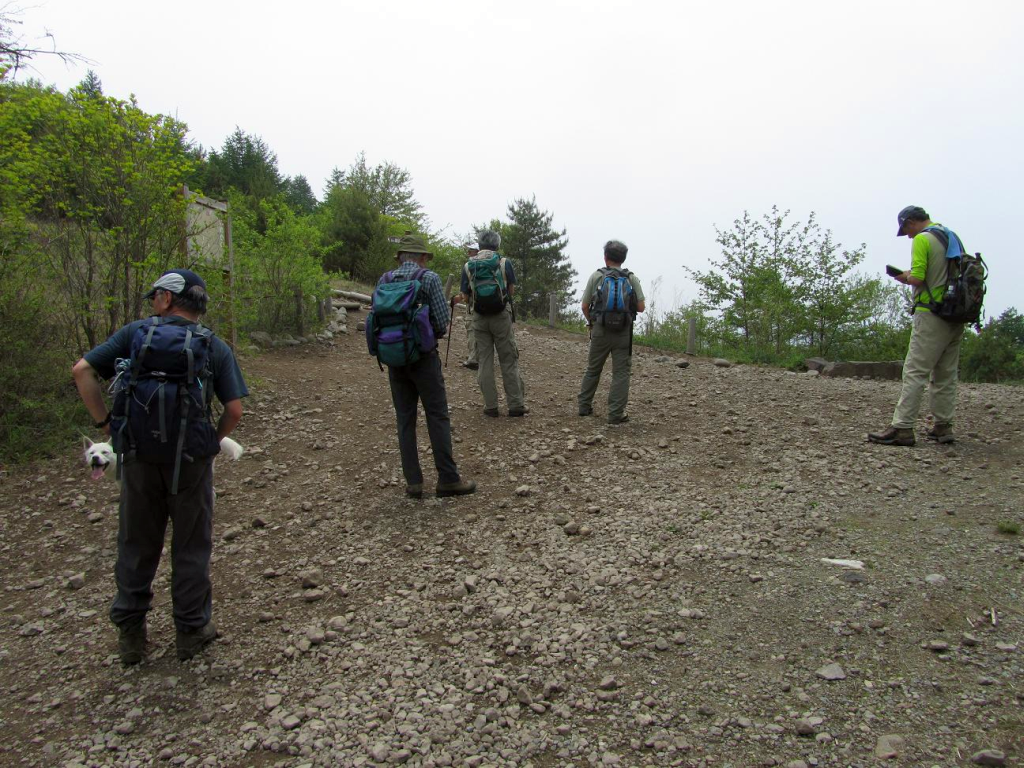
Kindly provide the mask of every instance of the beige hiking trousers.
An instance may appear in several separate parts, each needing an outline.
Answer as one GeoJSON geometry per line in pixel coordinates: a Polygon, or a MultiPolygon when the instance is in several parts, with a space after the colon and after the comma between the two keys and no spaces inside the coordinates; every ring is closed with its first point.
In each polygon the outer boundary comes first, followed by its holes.
{"type": "Polygon", "coordinates": [[[916,311],[913,317],[913,327],[908,352],[904,363],[902,389],[892,420],[892,427],[913,429],[919,412],[925,386],[930,382],[930,407],[936,424],[952,425],[954,416],[960,347],[965,325],[946,322],[930,312],[916,311]]]}
{"type": "Polygon", "coordinates": [[[506,401],[506,406],[510,409],[522,409],[524,405],[524,389],[520,374],[518,362],[519,354],[514,333],[511,312],[507,309],[495,315],[481,315],[473,312],[472,326],[478,364],[478,380],[484,400],[484,408],[495,409],[499,406],[494,367],[494,356],[497,351],[506,401]]]}

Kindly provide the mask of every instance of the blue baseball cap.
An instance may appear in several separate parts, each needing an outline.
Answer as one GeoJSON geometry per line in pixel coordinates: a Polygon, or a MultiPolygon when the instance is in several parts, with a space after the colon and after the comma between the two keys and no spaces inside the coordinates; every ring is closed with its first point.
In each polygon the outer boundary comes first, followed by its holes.
{"type": "Polygon", "coordinates": [[[187,269],[174,269],[163,273],[152,285],[151,290],[145,294],[143,298],[148,299],[153,298],[157,290],[165,290],[176,295],[180,295],[192,287],[199,286],[205,291],[206,287],[205,281],[196,273],[187,269]]]}

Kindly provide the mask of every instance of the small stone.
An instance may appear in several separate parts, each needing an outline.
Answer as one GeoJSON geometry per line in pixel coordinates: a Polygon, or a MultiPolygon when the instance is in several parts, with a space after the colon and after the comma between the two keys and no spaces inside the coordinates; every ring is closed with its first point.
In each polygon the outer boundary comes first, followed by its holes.
{"type": "Polygon", "coordinates": [[[617,689],[619,685],[617,678],[611,675],[603,677],[599,684],[599,689],[608,691],[617,689]]]}
{"type": "Polygon", "coordinates": [[[528,706],[533,703],[533,699],[528,689],[524,686],[520,686],[517,690],[516,695],[517,700],[522,704],[528,706]]]}
{"type": "Polygon", "coordinates": [[[819,677],[826,680],[835,681],[846,679],[846,674],[842,667],[836,663],[831,663],[818,669],[815,674],[819,677]]]}
{"type": "Polygon", "coordinates": [[[515,491],[516,494],[521,497],[528,497],[531,493],[531,489],[529,485],[522,485],[517,487],[515,491]]]}
{"type": "Polygon", "coordinates": [[[688,368],[690,364],[689,360],[681,359],[675,362],[676,367],[683,369],[688,368]]]}
{"type": "Polygon", "coordinates": [[[376,762],[383,762],[387,759],[389,752],[387,745],[381,742],[374,743],[369,750],[370,757],[376,762]]]}
{"type": "Polygon", "coordinates": [[[927,643],[927,649],[937,653],[942,653],[949,650],[949,645],[947,642],[938,640],[932,640],[927,643]]]}
{"type": "Polygon", "coordinates": [[[932,573],[934,574],[929,574],[924,577],[925,582],[931,585],[941,585],[946,583],[947,579],[944,575],[936,573],[932,573]]]}
{"type": "Polygon", "coordinates": [[[84,572],[78,573],[70,577],[67,582],[67,586],[69,589],[76,590],[80,589],[85,586],[85,575],[84,572]]]}
{"type": "Polygon", "coordinates": [[[264,699],[264,709],[267,711],[272,711],[280,705],[282,701],[282,695],[272,693],[266,695],[264,699]]]}
{"type": "Polygon", "coordinates": [[[666,651],[670,648],[669,643],[665,638],[658,637],[654,644],[655,649],[659,651],[666,651]]]}
{"type": "Polygon", "coordinates": [[[122,735],[127,735],[133,733],[135,729],[135,723],[131,721],[127,720],[116,725],[114,728],[115,733],[122,735]]]}
{"type": "Polygon", "coordinates": [[[304,571],[299,574],[302,581],[302,589],[312,589],[318,587],[323,583],[324,579],[322,572],[318,569],[310,569],[312,570],[304,571]]]}
{"type": "Polygon", "coordinates": [[[1006,756],[1001,750],[995,749],[987,749],[978,752],[972,755],[971,759],[974,764],[985,766],[1006,766],[1006,756]]]}
{"type": "Polygon", "coordinates": [[[964,646],[969,647],[974,647],[978,645],[978,639],[973,635],[969,633],[963,633],[961,642],[964,646]]]}
{"type": "Polygon", "coordinates": [[[326,637],[325,631],[318,627],[309,627],[306,634],[309,641],[312,645],[320,645],[325,641],[326,637]]]}
{"type": "Polygon", "coordinates": [[[717,358],[713,360],[713,364],[717,367],[722,368],[727,368],[731,367],[732,363],[725,359],[721,358],[717,358]]]}
{"type": "Polygon", "coordinates": [[[897,757],[903,749],[905,743],[902,736],[895,734],[887,734],[879,737],[876,743],[875,752],[876,759],[892,759],[897,757]]]}
{"type": "Polygon", "coordinates": [[[580,534],[580,524],[574,521],[571,521],[564,526],[563,529],[566,534],[571,536],[580,534]]]}
{"type": "Polygon", "coordinates": [[[267,522],[264,518],[257,516],[252,519],[251,524],[252,528],[257,529],[262,529],[267,527],[267,522]]]}
{"type": "Polygon", "coordinates": [[[294,715],[289,715],[281,720],[281,726],[286,730],[293,730],[301,724],[300,718],[294,715]]]}
{"type": "Polygon", "coordinates": [[[807,719],[803,719],[796,720],[795,727],[796,733],[800,736],[808,737],[810,736],[814,736],[816,732],[815,726],[807,719]]]}

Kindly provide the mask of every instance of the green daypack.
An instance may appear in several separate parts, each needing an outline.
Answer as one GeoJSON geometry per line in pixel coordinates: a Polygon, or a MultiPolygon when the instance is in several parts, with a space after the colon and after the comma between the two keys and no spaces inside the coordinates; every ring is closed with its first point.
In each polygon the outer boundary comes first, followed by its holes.
{"type": "Polygon", "coordinates": [[[473,310],[482,315],[495,315],[502,312],[508,300],[505,272],[505,259],[496,252],[492,252],[491,256],[484,259],[470,259],[465,266],[473,296],[473,310]]]}

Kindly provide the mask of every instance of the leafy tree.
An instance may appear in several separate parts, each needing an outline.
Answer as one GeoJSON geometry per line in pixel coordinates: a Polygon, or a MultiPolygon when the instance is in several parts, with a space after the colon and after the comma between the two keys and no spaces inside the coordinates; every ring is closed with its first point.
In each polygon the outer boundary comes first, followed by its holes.
{"type": "Polygon", "coordinates": [[[285,200],[295,212],[301,215],[308,215],[313,213],[316,208],[318,201],[305,176],[299,174],[298,176],[286,178],[283,183],[285,200]]]}
{"type": "Polygon", "coordinates": [[[233,215],[233,236],[235,245],[236,295],[239,329],[243,331],[304,331],[312,327],[315,319],[315,300],[327,296],[327,281],[321,262],[320,232],[311,218],[297,215],[281,197],[254,202],[236,193],[230,199],[233,215]]]}
{"type": "Polygon", "coordinates": [[[318,215],[320,223],[321,239],[324,249],[324,267],[333,271],[344,271],[354,277],[365,279],[375,279],[380,273],[377,268],[386,262],[385,255],[390,247],[387,222],[376,210],[365,192],[355,187],[335,185],[327,195],[318,215]]]}
{"type": "Polygon", "coordinates": [[[507,208],[509,223],[497,229],[502,236],[502,253],[513,261],[518,283],[515,294],[516,305],[524,316],[546,316],[549,308],[548,294],[557,294],[559,307],[564,307],[573,299],[572,285],[577,274],[565,252],[568,242],[565,228],[560,232],[552,228],[553,214],[539,209],[534,196],[529,199],[517,198],[507,208]]]}
{"type": "MultiPolygon", "coordinates": [[[[279,171],[277,156],[260,137],[249,135],[237,127],[235,131],[227,137],[220,151],[211,150],[207,162],[207,184],[202,190],[209,196],[226,199],[230,190],[235,189],[256,201],[265,200],[284,190],[284,183],[279,171]]],[[[254,206],[254,210],[259,210],[258,206],[254,206]]]]}
{"type": "Polygon", "coordinates": [[[345,171],[335,166],[329,175],[325,183],[323,192],[325,199],[335,187],[342,186],[345,181],[345,171]]]}
{"type": "Polygon", "coordinates": [[[1014,307],[1006,310],[997,318],[990,319],[979,335],[969,330],[965,335],[960,360],[961,374],[965,380],[991,382],[1024,381],[1024,318],[1014,307]]]}
{"type": "Polygon", "coordinates": [[[393,163],[385,162],[371,168],[367,164],[365,154],[361,151],[345,174],[344,181],[345,186],[356,189],[365,194],[377,212],[407,223],[413,228],[419,230],[425,229],[427,222],[419,203],[415,200],[411,174],[393,163]]]}

